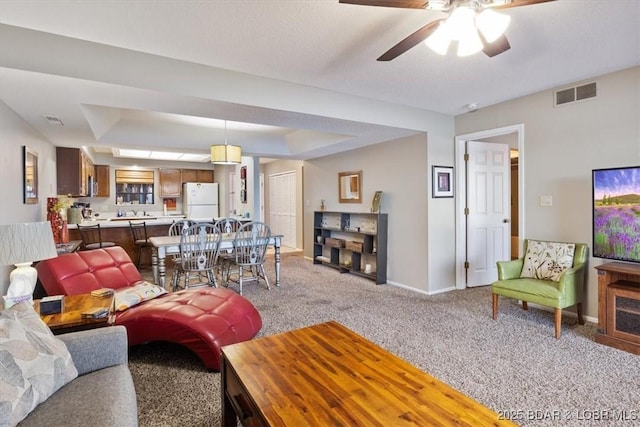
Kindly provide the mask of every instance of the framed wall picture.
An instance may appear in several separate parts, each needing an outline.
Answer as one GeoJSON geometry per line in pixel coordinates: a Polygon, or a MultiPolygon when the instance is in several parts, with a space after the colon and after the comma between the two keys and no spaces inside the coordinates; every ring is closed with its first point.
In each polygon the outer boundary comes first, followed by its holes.
{"type": "Polygon", "coordinates": [[[432,166],[432,198],[451,198],[454,196],[453,191],[453,167],[437,166],[432,166]]]}
{"type": "Polygon", "coordinates": [[[38,160],[37,153],[25,146],[23,146],[23,194],[24,204],[38,204],[38,160]]]}

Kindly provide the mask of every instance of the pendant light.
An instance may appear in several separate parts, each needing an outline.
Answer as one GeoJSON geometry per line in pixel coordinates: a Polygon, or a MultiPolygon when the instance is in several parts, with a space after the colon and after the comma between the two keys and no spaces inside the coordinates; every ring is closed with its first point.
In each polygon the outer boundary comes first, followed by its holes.
{"type": "Polygon", "coordinates": [[[210,147],[211,155],[211,163],[215,164],[228,165],[232,165],[241,163],[241,146],[229,145],[227,142],[227,122],[225,119],[225,132],[224,145],[219,144],[217,145],[213,145],[210,147]]]}

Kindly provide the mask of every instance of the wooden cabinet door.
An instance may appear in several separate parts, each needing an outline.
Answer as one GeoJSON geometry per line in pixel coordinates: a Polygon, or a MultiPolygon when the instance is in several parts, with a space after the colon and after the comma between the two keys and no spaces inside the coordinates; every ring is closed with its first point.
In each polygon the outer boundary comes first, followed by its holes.
{"type": "Polygon", "coordinates": [[[97,197],[110,197],[110,184],[109,179],[110,169],[109,165],[95,165],[94,169],[95,171],[95,179],[97,190],[94,196],[97,197]]]}
{"type": "Polygon", "coordinates": [[[198,179],[198,171],[195,169],[183,169],[182,172],[182,183],[189,182],[199,182],[198,179]]]}
{"type": "Polygon", "coordinates": [[[182,182],[182,174],[180,169],[160,169],[160,197],[176,197],[181,196],[182,182]]]}
{"type": "Polygon", "coordinates": [[[82,196],[86,194],[81,189],[82,179],[82,167],[81,150],[76,148],[56,147],[56,160],[57,194],[77,196],[82,196]]]}
{"type": "Polygon", "coordinates": [[[207,169],[203,170],[197,170],[197,177],[198,181],[196,182],[207,183],[213,183],[214,181],[214,171],[210,169],[207,169]]]}

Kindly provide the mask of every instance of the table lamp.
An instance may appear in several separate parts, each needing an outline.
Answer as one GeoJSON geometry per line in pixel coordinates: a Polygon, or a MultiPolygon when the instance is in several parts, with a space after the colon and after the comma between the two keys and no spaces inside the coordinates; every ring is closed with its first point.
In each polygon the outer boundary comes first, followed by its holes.
{"type": "Polygon", "coordinates": [[[16,224],[0,225],[0,265],[15,265],[16,269],[11,272],[7,295],[3,297],[5,301],[4,306],[8,308],[17,303],[23,301],[33,302],[32,296],[37,280],[37,271],[31,264],[36,261],[57,257],[57,253],[50,224],[49,222],[33,222],[16,224]]]}

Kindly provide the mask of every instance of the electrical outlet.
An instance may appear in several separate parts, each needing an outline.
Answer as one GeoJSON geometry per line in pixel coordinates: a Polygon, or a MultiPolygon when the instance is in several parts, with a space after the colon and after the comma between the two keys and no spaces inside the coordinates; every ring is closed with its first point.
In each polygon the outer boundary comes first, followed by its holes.
{"type": "Polygon", "coordinates": [[[540,196],[540,206],[543,207],[551,207],[553,204],[552,196],[550,195],[542,195],[544,196],[540,196]]]}
{"type": "Polygon", "coordinates": [[[306,200],[305,205],[307,206],[305,207],[310,207],[310,200],[306,200]]]}

